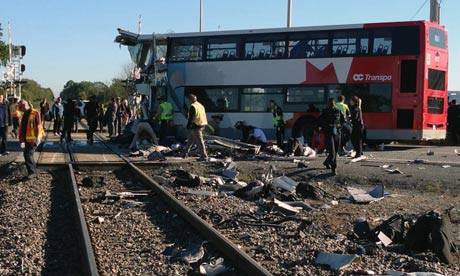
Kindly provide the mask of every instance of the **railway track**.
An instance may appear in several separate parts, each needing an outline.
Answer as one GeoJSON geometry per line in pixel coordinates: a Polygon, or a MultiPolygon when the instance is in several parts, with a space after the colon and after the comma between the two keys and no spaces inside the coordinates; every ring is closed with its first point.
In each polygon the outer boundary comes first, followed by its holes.
{"type": "Polygon", "coordinates": [[[93,145],[86,145],[84,133],[73,134],[74,141],[70,143],[61,143],[58,137],[50,136],[48,131],[48,136],[38,156],[38,167],[50,171],[59,171],[63,183],[70,185],[74,212],[78,227],[83,269],[87,275],[126,275],[131,274],[142,275],[149,274],[168,275],[187,274],[190,269],[198,270],[197,265],[173,261],[178,257],[170,256],[163,250],[174,247],[176,251],[181,249],[203,248],[207,254],[201,261],[211,262],[222,256],[225,260],[225,265],[232,268],[234,275],[271,275],[269,271],[255,261],[218,231],[178,200],[139,168],[136,164],[114,151],[99,136],[93,145]],[[143,189],[141,196],[136,192],[143,189]]]}

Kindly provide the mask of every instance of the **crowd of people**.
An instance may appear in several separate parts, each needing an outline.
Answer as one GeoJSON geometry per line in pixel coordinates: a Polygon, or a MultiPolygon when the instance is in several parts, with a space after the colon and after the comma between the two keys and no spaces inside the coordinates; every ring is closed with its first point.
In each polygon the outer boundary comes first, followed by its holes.
{"type": "MultiPolygon", "coordinates": [[[[30,121],[34,121],[40,130],[33,133],[43,132],[44,121],[53,121],[53,132],[55,136],[60,136],[60,141],[72,142],[72,132],[78,131],[78,123],[83,116],[87,122],[87,144],[94,144],[94,134],[99,128],[102,133],[107,128],[109,138],[127,137],[130,151],[136,151],[139,146],[139,142],[146,139],[154,144],[169,146],[173,143],[176,134],[173,119],[174,107],[164,96],[157,97],[158,107],[156,113],[148,113],[146,108],[142,108],[145,98],[141,102],[140,114],[132,114],[128,100],[114,97],[106,107],[98,103],[95,96],[90,96],[84,107],[83,111],[79,108],[77,100],[67,99],[64,103],[61,97],[56,98],[51,107],[45,98],[39,103],[39,112],[31,108],[30,103],[23,99],[19,101],[15,98],[10,106],[0,94],[0,155],[8,154],[7,143],[8,126],[13,125],[11,136],[18,137],[27,143],[26,137],[19,137],[28,131],[20,127],[26,118],[30,121]],[[29,117],[25,116],[25,111],[29,109],[33,111],[29,117]]],[[[328,101],[328,107],[322,111],[313,130],[312,137],[308,137],[306,144],[300,142],[296,136],[285,140],[285,127],[286,123],[282,109],[273,99],[268,102],[268,111],[273,115],[273,125],[276,136],[276,146],[283,151],[286,156],[314,156],[320,153],[327,152],[327,157],[323,164],[335,175],[337,167],[337,154],[347,153],[345,145],[351,141],[355,153],[354,158],[363,159],[362,147],[363,143],[364,123],[361,108],[361,99],[355,96],[351,97],[349,107],[345,102],[345,98],[342,94],[336,101],[331,97],[328,101]]],[[[207,160],[207,153],[204,141],[203,135],[220,135],[220,123],[223,119],[223,114],[214,114],[208,122],[205,108],[198,100],[197,95],[192,94],[188,96],[189,103],[187,128],[189,133],[186,145],[181,155],[186,159],[192,146],[196,145],[201,160],[207,160]]],[[[261,146],[262,151],[272,146],[261,128],[250,125],[243,121],[237,121],[234,127],[242,132],[241,142],[248,143],[261,146]]],[[[30,162],[29,171],[33,174],[33,165],[30,159],[31,153],[34,149],[29,141],[24,154],[30,162]]],[[[449,110],[452,118],[455,110],[460,117],[460,108],[456,105],[450,105],[449,110]]],[[[451,128],[458,129],[453,123],[449,123],[451,128]]],[[[318,112],[317,108],[313,111],[311,105],[308,109],[314,112],[318,112]]],[[[39,142],[41,137],[37,136],[39,142]]]]}

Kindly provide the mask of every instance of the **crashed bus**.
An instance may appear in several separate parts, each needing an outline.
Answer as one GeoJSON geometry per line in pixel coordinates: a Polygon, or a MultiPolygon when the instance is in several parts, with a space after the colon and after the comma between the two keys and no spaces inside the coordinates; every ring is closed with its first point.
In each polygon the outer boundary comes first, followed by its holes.
{"type": "MultiPolygon", "coordinates": [[[[166,95],[175,108],[175,124],[185,126],[186,95],[194,92],[210,116],[216,113],[225,114],[220,128],[223,136],[234,138],[240,135],[233,127],[237,121],[245,121],[249,124],[262,128],[269,137],[274,138],[273,118],[267,110],[269,100],[274,99],[283,110],[287,122],[286,137],[308,136],[317,123],[318,111],[326,107],[327,99],[344,95],[347,100],[354,94],[362,99],[363,114],[367,130],[367,139],[384,140],[421,140],[444,139],[446,135],[446,125],[448,66],[448,53],[447,32],[445,27],[425,20],[404,22],[378,23],[326,26],[207,32],[139,35],[119,29],[115,42],[128,47],[132,59],[141,70],[136,86],[138,93],[149,95],[152,100],[158,95],[166,95]]],[[[156,104],[152,101],[151,108],[156,104]]]]}

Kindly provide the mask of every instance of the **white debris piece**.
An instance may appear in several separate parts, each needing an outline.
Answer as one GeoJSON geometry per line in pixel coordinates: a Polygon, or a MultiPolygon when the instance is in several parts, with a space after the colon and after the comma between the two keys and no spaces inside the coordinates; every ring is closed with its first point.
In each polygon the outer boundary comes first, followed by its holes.
{"type": "Polygon", "coordinates": [[[323,252],[320,252],[315,261],[316,264],[320,264],[327,265],[332,269],[335,270],[339,270],[351,264],[356,257],[356,255],[346,254],[339,254],[323,252]]]}
{"type": "Polygon", "coordinates": [[[293,179],[286,176],[283,176],[275,178],[272,181],[272,185],[275,187],[288,191],[290,193],[294,193],[296,190],[296,188],[299,183],[293,180],[293,179]]]}
{"type": "Polygon", "coordinates": [[[362,189],[351,187],[347,187],[347,190],[350,194],[352,198],[355,203],[368,203],[382,199],[385,194],[384,193],[384,187],[383,185],[379,185],[374,188],[374,189],[370,191],[366,191],[362,189]]]}

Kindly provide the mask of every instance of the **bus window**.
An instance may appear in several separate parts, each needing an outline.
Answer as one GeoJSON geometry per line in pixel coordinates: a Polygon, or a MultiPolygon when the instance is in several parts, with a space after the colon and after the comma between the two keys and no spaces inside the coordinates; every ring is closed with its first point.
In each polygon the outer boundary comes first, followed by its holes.
{"type": "Polygon", "coordinates": [[[239,111],[239,105],[238,88],[205,88],[200,94],[199,98],[204,100],[201,103],[205,106],[206,111],[213,112],[239,111]]]}
{"type": "Polygon", "coordinates": [[[420,50],[420,34],[418,26],[411,26],[407,27],[395,28],[392,30],[393,36],[393,46],[392,53],[396,55],[415,55],[419,54],[420,50]]]}
{"type": "Polygon", "coordinates": [[[281,58],[285,57],[285,40],[282,36],[278,36],[274,35],[275,36],[270,36],[270,39],[267,39],[267,36],[259,37],[248,37],[245,44],[245,59],[262,59],[277,58],[281,58]]]}
{"type": "Polygon", "coordinates": [[[368,33],[361,31],[344,31],[342,32],[337,32],[333,34],[332,47],[332,54],[335,56],[352,55],[359,54],[359,55],[368,53],[369,42],[368,33]]]}
{"type": "Polygon", "coordinates": [[[179,39],[174,39],[172,42],[172,47],[170,57],[170,61],[193,61],[202,60],[203,43],[201,38],[197,39],[191,38],[183,38],[179,39]]]}
{"type": "Polygon", "coordinates": [[[432,69],[428,69],[428,87],[429,89],[445,91],[445,72],[443,71],[432,69]]]}
{"type": "Polygon", "coordinates": [[[209,60],[222,59],[234,59],[238,58],[237,46],[237,42],[236,39],[232,38],[225,39],[219,38],[215,38],[217,39],[210,39],[208,40],[207,49],[207,59],[209,60]]]}
{"type": "Polygon", "coordinates": [[[274,88],[243,88],[241,96],[241,111],[246,112],[266,112],[267,110],[268,104],[270,100],[274,100],[282,109],[284,105],[284,98],[283,89],[279,87],[274,88]]]}
{"type": "Polygon", "coordinates": [[[428,97],[428,113],[433,114],[443,114],[444,103],[444,99],[442,98],[428,97]]]}
{"type": "Polygon", "coordinates": [[[429,45],[440,48],[445,49],[446,47],[446,43],[445,32],[442,30],[437,28],[431,27],[429,29],[429,45]]]}
{"type": "Polygon", "coordinates": [[[287,103],[323,103],[325,100],[325,92],[323,86],[301,86],[297,87],[287,87],[287,103]]]}
{"type": "Polygon", "coordinates": [[[318,57],[324,57],[328,55],[328,32],[322,32],[320,33],[297,33],[291,34],[289,40],[288,49],[289,57],[292,58],[318,57]]]}
{"type": "Polygon", "coordinates": [[[341,84],[337,85],[329,85],[329,93],[328,97],[333,97],[336,101],[339,95],[344,95],[347,103],[352,96],[357,96],[362,99],[362,108],[363,112],[391,112],[392,108],[392,89],[391,84],[341,84]]]}
{"type": "Polygon", "coordinates": [[[387,29],[377,29],[374,31],[373,48],[373,54],[376,55],[388,55],[392,54],[392,37],[391,30],[387,29]]]}
{"type": "Polygon", "coordinates": [[[416,91],[417,75],[417,60],[402,60],[401,62],[400,79],[400,92],[403,93],[415,93],[416,91]]]}

